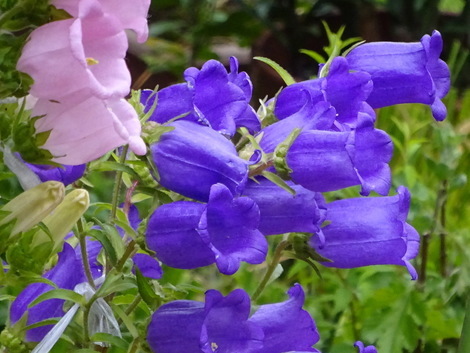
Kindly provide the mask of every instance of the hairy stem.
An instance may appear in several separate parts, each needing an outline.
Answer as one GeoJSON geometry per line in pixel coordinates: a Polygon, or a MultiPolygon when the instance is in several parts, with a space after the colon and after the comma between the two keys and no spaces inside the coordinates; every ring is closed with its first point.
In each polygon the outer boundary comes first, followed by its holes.
{"type": "Polygon", "coordinates": [[[256,301],[264,289],[272,275],[276,267],[279,263],[282,255],[283,250],[289,245],[289,241],[283,240],[278,245],[275,250],[275,252],[273,258],[266,271],[263,278],[252,297],[252,302],[256,301]]]}
{"type": "MultiPolygon", "coordinates": [[[[116,217],[119,200],[120,189],[121,185],[123,172],[121,171],[117,171],[116,174],[113,191],[112,198],[112,202],[111,219],[115,219],[116,217]]],[[[127,156],[128,149],[128,145],[127,145],[123,147],[119,162],[120,164],[124,164],[127,156]]]]}
{"type": "Polygon", "coordinates": [[[89,262],[87,250],[86,237],[84,233],[83,223],[81,218],[77,223],[78,233],[78,237],[80,245],[81,255],[83,265],[85,274],[88,282],[91,286],[92,288],[96,290],[96,288],[90,267],[89,262]]]}

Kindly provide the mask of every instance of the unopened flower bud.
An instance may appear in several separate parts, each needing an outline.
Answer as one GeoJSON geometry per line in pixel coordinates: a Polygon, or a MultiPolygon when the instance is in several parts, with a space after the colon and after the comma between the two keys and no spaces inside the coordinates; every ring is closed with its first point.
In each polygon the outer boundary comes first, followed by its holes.
{"type": "Polygon", "coordinates": [[[11,236],[27,230],[31,228],[42,220],[55,209],[64,198],[65,190],[64,186],[61,182],[53,181],[49,181],[38,185],[22,193],[13,199],[1,208],[1,211],[11,212],[0,220],[0,226],[4,225],[13,220],[17,220],[11,232],[11,236]]]}
{"type": "MultiPolygon", "coordinates": [[[[83,189],[76,189],[67,194],[64,199],[51,214],[46,217],[43,222],[48,229],[54,242],[54,247],[52,248],[56,250],[60,249],[60,245],[65,237],[71,230],[72,228],[89,206],[89,195],[87,191],[83,189]]],[[[51,240],[50,236],[44,231],[40,230],[36,235],[32,246],[36,246],[51,240]]]]}

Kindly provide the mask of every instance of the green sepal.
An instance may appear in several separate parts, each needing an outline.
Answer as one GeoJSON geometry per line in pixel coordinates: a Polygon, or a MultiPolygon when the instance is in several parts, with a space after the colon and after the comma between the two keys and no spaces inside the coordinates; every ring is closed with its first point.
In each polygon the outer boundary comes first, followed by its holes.
{"type": "Polygon", "coordinates": [[[297,258],[304,260],[306,259],[315,261],[320,262],[333,262],[329,259],[324,257],[319,254],[309,245],[309,241],[313,234],[307,233],[291,233],[289,236],[289,241],[292,247],[293,251],[297,258]]]}
{"type": "MultiPolygon", "coordinates": [[[[170,126],[163,125],[152,121],[148,121],[142,125],[142,137],[146,143],[146,144],[151,145],[158,142],[163,134],[174,130],[174,127],[170,126]]],[[[177,117],[171,120],[175,120],[180,117],[177,117]]],[[[188,114],[181,115],[182,117],[188,114]]]]}
{"type": "Polygon", "coordinates": [[[274,151],[273,156],[274,167],[281,178],[287,180],[291,179],[289,174],[293,171],[287,166],[286,157],[289,149],[295,140],[301,132],[301,128],[296,128],[287,136],[285,140],[278,145],[277,146],[274,151]]]}
{"type": "Polygon", "coordinates": [[[260,174],[275,184],[288,192],[293,195],[297,194],[296,193],[295,190],[290,187],[283,179],[276,174],[273,173],[265,170],[260,174]]]}

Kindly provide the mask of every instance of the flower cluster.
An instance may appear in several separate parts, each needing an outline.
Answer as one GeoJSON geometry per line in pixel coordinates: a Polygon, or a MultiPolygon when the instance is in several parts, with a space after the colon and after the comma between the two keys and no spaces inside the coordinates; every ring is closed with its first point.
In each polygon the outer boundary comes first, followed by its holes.
{"type": "Polygon", "coordinates": [[[410,262],[419,252],[419,234],[406,222],[410,201],[409,191],[401,185],[396,196],[387,196],[391,187],[391,173],[388,163],[392,158],[393,144],[387,133],[375,127],[375,112],[373,108],[408,102],[432,104],[435,117],[442,120],[438,107],[449,86],[449,72],[445,63],[438,58],[442,42],[439,32],[432,35],[423,37],[422,43],[396,43],[386,51],[378,50],[389,43],[374,43],[357,47],[345,57],[333,57],[325,77],[292,84],[283,89],[272,102],[275,122],[263,128],[248,103],[251,96],[251,83],[245,73],[238,73],[237,59],[231,58],[231,71],[227,72],[220,63],[212,60],[203,65],[202,69],[190,68],[184,73],[187,83],[174,85],[157,92],[144,91],[141,98],[147,112],[154,108],[151,119],[174,128],[150,147],[160,185],[195,201],[178,201],[158,207],[150,217],[146,236],[148,245],[162,262],[169,266],[186,269],[216,264],[223,274],[232,274],[238,269],[240,261],[256,264],[262,262],[266,256],[267,246],[263,236],[296,232],[313,234],[308,243],[313,251],[330,261],[321,263],[329,267],[348,268],[372,265],[392,264],[406,266],[412,278],[418,277],[410,262]],[[326,203],[321,193],[359,185],[364,197],[374,191],[384,197],[356,198],[326,203]],[[235,145],[234,131],[242,126],[255,135],[261,152],[252,144],[243,151],[252,151],[249,160],[241,158],[235,145]],[[290,179],[281,183],[293,191],[293,195],[263,177],[265,171],[290,179]],[[405,81],[416,94],[386,95],[385,90],[395,91],[395,87],[405,81]],[[425,83],[413,78],[409,68],[414,67],[413,74],[422,77],[425,83]]]}
{"type": "Polygon", "coordinates": [[[38,132],[52,131],[43,147],[51,152],[55,161],[64,164],[75,165],[88,162],[123,144],[129,144],[131,149],[137,154],[144,154],[147,150],[140,136],[141,126],[135,111],[124,98],[129,93],[131,80],[125,61],[128,44],[125,28],[136,31],[139,41],[145,41],[147,37],[147,30],[146,16],[150,2],[149,0],[115,2],[108,0],[82,0],[78,1],[56,0],[51,3],[58,8],[67,10],[73,18],[47,23],[32,32],[17,65],[18,70],[29,74],[34,80],[30,94],[37,99],[32,110],[32,116],[43,116],[34,124],[38,132]]]}

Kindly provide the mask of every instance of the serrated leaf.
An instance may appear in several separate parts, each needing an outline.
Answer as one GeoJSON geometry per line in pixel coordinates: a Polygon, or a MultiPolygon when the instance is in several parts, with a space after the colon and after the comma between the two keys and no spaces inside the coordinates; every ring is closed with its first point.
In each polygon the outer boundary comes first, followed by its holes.
{"type": "Polygon", "coordinates": [[[86,301],[85,297],[71,290],[63,289],[54,289],[49,291],[42,294],[27,306],[30,308],[46,300],[53,299],[61,299],[73,302],[81,305],[85,305],[86,301]]]}
{"type": "Polygon", "coordinates": [[[278,64],[274,61],[268,58],[256,56],[254,59],[258,60],[265,63],[275,70],[281,77],[287,85],[290,85],[296,83],[295,79],[283,68],[278,64]]]}

